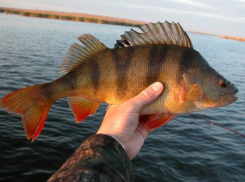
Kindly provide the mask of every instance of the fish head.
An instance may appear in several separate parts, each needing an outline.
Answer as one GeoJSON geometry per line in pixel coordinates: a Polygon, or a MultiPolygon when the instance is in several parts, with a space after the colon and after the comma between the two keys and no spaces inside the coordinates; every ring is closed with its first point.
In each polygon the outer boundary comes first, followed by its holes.
{"type": "Polygon", "coordinates": [[[188,98],[193,101],[195,107],[195,111],[200,111],[208,109],[215,108],[223,106],[228,105],[234,102],[238,99],[236,95],[238,93],[238,89],[236,86],[210,66],[206,60],[199,54],[196,58],[194,66],[188,72],[183,75],[183,79],[186,84],[188,88],[188,98]]]}

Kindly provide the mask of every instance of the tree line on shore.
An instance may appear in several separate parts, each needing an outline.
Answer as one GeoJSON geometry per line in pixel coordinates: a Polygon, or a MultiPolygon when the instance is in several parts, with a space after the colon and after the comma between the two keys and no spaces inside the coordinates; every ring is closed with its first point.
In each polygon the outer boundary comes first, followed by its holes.
{"type": "Polygon", "coordinates": [[[21,10],[15,10],[0,8],[0,12],[10,14],[16,14],[24,16],[34,17],[45,18],[53,19],[66,20],[84,22],[96,23],[101,24],[109,24],[127,26],[138,26],[143,24],[141,23],[135,23],[120,21],[110,20],[95,18],[84,17],[80,16],[69,15],[59,14],[58,11],[56,15],[56,13],[50,13],[37,12],[21,10]]]}
{"type": "MultiPolygon", "coordinates": [[[[79,13],[74,13],[56,12],[52,11],[32,10],[16,9],[12,8],[8,8],[0,7],[0,13],[13,14],[32,17],[47,18],[51,19],[68,20],[72,21],[85,22],[103,24],[108,24],[125,26],[138,27],[143,24],[145,24],[148,22],[143,22],[131,20],[109,17],[96,15],[92,15],[79,13]]],[[[228,36],[224,36],[212,35],[222,38],[226,39],[230,39],[240,41],[245,41],[245,38],[239,37],[228,36]]],[[[207,34],[205,33],[195,32],[189,31],[192,33],[203,34],[207,34]]],[[[212,34],[208,34],[206,35],[210,35],[212,34]]]]}

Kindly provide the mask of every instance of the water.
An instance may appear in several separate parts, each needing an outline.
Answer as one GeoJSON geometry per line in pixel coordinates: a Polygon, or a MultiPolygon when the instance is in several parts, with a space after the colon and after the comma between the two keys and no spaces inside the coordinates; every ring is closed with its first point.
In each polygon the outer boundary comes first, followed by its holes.
{"type": "MultiPolygon", "coordinates": [[[[211,126],[203,120],[186,115],[181,115],[176,120],[157,130],[148,137],[142,149],[136,158],[132,161],[135,181],[209,181],[245,181],[245,138],[216,126],[211,126]]],[[[0,98],[8,93],[20,88],[53,80],[59,76],[59,67],[66,52],[72,43],[77,42],[76,38],[84,33],[89,33],[95,36],[108,46],[112,48],[116,41],[125,30],[129,30],[129,27],[85,23],[34,18],[0,14],[0,98]]],[[[97,131],[104,114],[106,105],[102,104],[97,113],[80,124],[76,124],[65,98],[55,103],[52,107],[41,135],[33,143],[26,140],[20,116],[9,114],[0,109],[0,181],[45,181],[68,159],[84,140],[97,131]]],[[[245,134],[244,104],[245,100],[244,90],[245,86],[245,43],[205,35],[189,34],[194,46],[209,62],[212,66],[236,85],[240,91],[238,95],[239,100],[229,106],[199,113],[200,116],[231,128],[245,134]]]]}

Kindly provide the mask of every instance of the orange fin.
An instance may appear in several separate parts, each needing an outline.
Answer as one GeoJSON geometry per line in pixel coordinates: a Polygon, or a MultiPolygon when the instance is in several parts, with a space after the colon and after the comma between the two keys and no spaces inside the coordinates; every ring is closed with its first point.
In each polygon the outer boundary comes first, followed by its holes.
{"type": "Polygon", "coordinates": [[[97,110],[99,107],[101,103],[99,102],[88,100],[85,99],[81,97],[68,97],[68,102],[75,117],[77,123],[81,122],[86,119],[89,115],[93,115],[97,110]]]}
{"type": "Polygon", "coordinates": [[[175,115],[168,113],[160,113],[162,114],[157,114],[153,115],[150,117],[149,118],[145,124],[145,127],[148,129],[153,129],[158,128],[164,125],[168,122],[178,116],[176,115],[175,115]]]}
{"type": "Polygon", "coordinates": [[[200,99],[202,96],[203,95],[201,87],[198,83],[195,84],[191,85],[189,89],[188,90],[188,95],[187,93],[188,100],[195,101],[201,100],[200,99]]]}
{"type": "Polygon", "coordinates": [[[41,131],[45,123],[47,116],[47,115],[52,104],[44,99],[41,94],[41,86],[43,85],[34,85],[36,86],[31,86],[26,88],[15,91],[9,94],[0,100],[0,106],[7,111],[10,112],[14,113],[19,114],[22,116],[22,121],[26,134],[26,136],[28,140],[32,138],[32,142],[33,141],[37,138],[41,131]]]}

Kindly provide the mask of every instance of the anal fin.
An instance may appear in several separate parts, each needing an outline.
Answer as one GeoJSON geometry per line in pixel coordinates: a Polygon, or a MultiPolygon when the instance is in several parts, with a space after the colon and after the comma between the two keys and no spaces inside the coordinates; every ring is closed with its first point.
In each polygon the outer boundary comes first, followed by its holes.
{"type": "Polygon", "coordinates": [[[101,103],[99,102],[88,100],[81,97],[68,97],[68,102],[75,117],[77,123],[81,122],[86,119],[89,115],[93,115],[97,110],[99,107],[101,103]]]}
{"type": "Polygon", "coordinates": [[[160,127],[164,125],[170,121],[171,120],[177,117],[177,115],[175,115],[168,113],[159,113],[161,114],[157,114],[150,116],[148,120],[146,121],[145,126],[148,129],[155,129],[160,127]]]}

